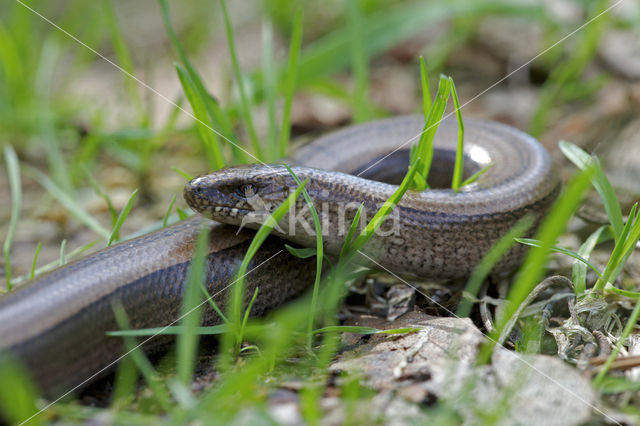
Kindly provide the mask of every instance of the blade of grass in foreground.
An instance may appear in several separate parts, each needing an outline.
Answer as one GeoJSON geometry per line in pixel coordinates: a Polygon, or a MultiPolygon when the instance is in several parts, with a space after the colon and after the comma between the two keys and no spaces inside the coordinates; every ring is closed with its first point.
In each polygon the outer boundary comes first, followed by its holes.
{"type": "Polygon", "coordinates": [[[180,325],[182,329],[177,341],[177,378],[186,386],[191,382],[194,368],[198,341],[197,329],[200,325],[202,313],[202,293],[200,287],[206,277],[206,261],[209,242],[209,230],[208,226],[203,226],[198,236],[194,253],[189,270],[182,299],[180,325]]]}
{"type": "MultiPolygon", "coordinates": [[[[601,226],[585,240],[578,250],[577,255],[588,261],[590,256],[598,243],[611,239],[612,235],[608,226],[601,226]]],[[[576,296],[580,296],[584,294],[586,290],[586,273],[587,263],[578,260],[574,262],[572,269],[572,280],[576,296]]]]}
{"type": "Polygon", "coordinates": [[[298,64],[302,40],[303,26],[303,9],[300,5],[295,15],[289,49],[289,54],[286,72],[284,76],[284,88],[283,93],[284,101],[282,117],[282,123],[280,128],[279,149],[280,147],[279,155],[281,158],[285,156],[287,152],[289,142],[291,125],[290,120],[292,103],[298,77],[298,64]]]}
{"type": "Polygon", "coordinates": [[[473,271],[467,283],[460,303],[456,312],[456,316],[461,317],[467,317],[470,313],[474,299],[480,289],[480,287],[491,271],[493,267],[514,244],[514,239],[523,235],[533,225],[534,219],[532,216],[524,216],[503,236],[497,241],[485,255],[473,271]]]}
{"type": "MultiPolygon", "coordinates": [[[[302,192],[304,198],[310,210],[314,224],[316,235],[316,273],[313,287],[309,320],[307,330],[307,343],[309,348],[312,348],[313,328],[315,321],[315,313],[317,309],[317,305],[318,295],[322,270],[322,263],[324,258],[322,232],[320,221],[316,210],[312,200],[305,188],[303,187],[302,192]]],[[[287,169],[300,188],[303,185],[302,182],[289,166],[285,164],[284,165],[287,169]]]]}
{"type": "Polygon", "coordinates": [[[172,46],[176,52],[194,85],[196,94],[204,104],[211,120],[215,125],[208,131],[216,133],[211,129],[219,129],[221,136],[233,142],[231,146],[233,153],[234,160],[242,163],[246,163],[246,157],[244,152],[239,145],[228,116],[222,109],[215,99],[208,93],[202,79],[193,66],[182,46],[171,24],[168,4],[166,0],[158,0],[162,13],[163,21],[172,46]]]}
{"type": "Polygon", "coordinates": [[[426,122],[419,141],[415,148],[411,148],[411,164],[418,163],[418,169],[415,174],[414,180],[411,184],[411,189],[420,191],[428,188],[427,179],[433,156],[433,142],[435,135],[443,116],[451,89],[451,81],[445,76],[441,74],[437,93],[429,111],[426,122]],[[423,160],[416,162],[417,156],[423,160]]]}
{"type": "Polygon", "coordinates": [[[232,27],[225,0],[221,0],[220,3],[222,9],[226,32],[229,51],[238,89],[240,97],[240,106],[255,154],[261,159],[264,158],[257,134],[254,125],[252,116],[250,99],[247,95],[244,80],[244,76],[241,71],[237,57],[232,27]]]}
{"type": "Polygon", "coordinates": [[[594,170],[588,169],[574,177],[552,207],[536,234],[536,238],[542,242],[541,247],[534,247],[529,251],[513,285],[508,295],[508,303],[497,317],[495,332],[491,334],[491,339],[486,342],[478,358],[479,362],[486,363],[489,359],[492,349],[496,343],[502,344],[510,331],[507,326],[520,305],[539,281],[544,269],[550,250],[557,238],[564,230],[569,219],[579,204],[583,193],[587,190],[594,170]]]}
{"type": "Polygon", "coordinates": [[[135,201],[138,190],[136,188],[131,195],[128,201],[120,213],[113,227],[111,235],[107,244],[107,247],[111,245],[120,239],[119,234],[120,229],[128,216],[135,201]]]}
{"type": "Polygon", "coordinates": [[[592,181],[595,188],[602,200],[609,220],[613,228],[615,237],[618,238],[622,232],[623,222],[621,208],[614,190],[599,162],[593,157],[577,146],[566,141],[560,141],[558,146],[565,156],[581,170],[585,170],[589,168],[595,168],[595,172],[592,181]]]}
{"type": "Polygon", "coordinates": [[[273,29],[270,21],[263,21],[262,26],[262,84],[267,113],[267,156],[266,161],[276,161],[279,156],[279,150],[277,138],[276,105],[276,93],[278,88],[277,75],[274,59],[273,36],[273,29]]]}
{"type": "Polygon", "coordinates": [[[42,246],[41,242],[38,242],[33,258],[31,271],[29,276],[29,280],[33,280],[35,276],[37,263],[38,256],[42,246]]]}
{"type": "Polygon", "coordinates": [[[21,206],[21,181],[19,167],[19,162],[16,154],[11,145],[6,145],[4,149],[4,153],[11,193],[11,216],[7,233],[3,246],[3,251],[5,271],[6,281],[6,291],[12,290],[10,252],[18,222],[21,206]]]}
{"type": "Polygon", "coordinates": [[[383,330],[371,327],[357,326],[331,326],[329,327],[324,327],[320,329],[314,330],[314,334],[330,332],[342,332],[349,333],[366,335],[379,334],[403,334],[416,332],[422,329],[418,327],[409,327],[383,330]]]}
{"type": "MultiPolygon", "coordinates": [[[[132,358],[153,394],[155,399],[160,407],[165,411],[169,411],[171,407],[171,399],[160,377],[133,337],[129,336],[123,336],[124,343],[128,356],[132,358]]],[[[119,303],[114,303],[113,309],[116,320],[120,328],[126,330],[131,328],[129,321],[123,306],[119,303]]]]}
{"type": "Polygon", "coordinates": [[[640,212],[637,212],[639,203],[635,203],[630,212],[629,217],[625,225],[621,234],[615,240],[615,244],[614,249],[601,276],[597,281],[593,288],[593,292],[602,292],[605,288],[610,287],[620,273],[623,267],[626,263],[629,257],[633,252],[640,237],[640,212]]]}
{"type": "Polygon", "coordinates": [[[134,401],[136,388],[139,377],[137,366],[131,357],[126,357],[118,362],[118,364],[113,383],[112,404],[112,409],[119,410],[123,410],[134,401]]]}
{"type": "Polygon", "coordinates": [[[222,352],[219,365],[224,369],[229,366],[232,360],[239,352],[243,337],[241,333],[242,315],[242,309],[245,292],[245,278],[250,262],[273,229],[277,224],[288,212],[291,206],[299,196],[308,181],[309,180],[305,180],[287,198],[265,221],[258,230],[251,243],[236,274],[234,279],[231,293],[227,317],[234,328],[234,333],[229,333],[224,335],[222,341],[222,352]]]}
{"type": "Polygon", "coordinates": [[[364,43],[362,29],[362,13],[359,0],[347,0],[347,26],[350,30],[350,52],[352,73],[355,81],[355,89],[353,94],[355,107],[354,118],[356,122],[360,122],[367,121],[371,116],[369,96],[368,56],[364,47],[364,43]]]}
{"type": "Polygon", "coordinates": [[[165,213],[164,217],[163,215],[162,227],[165,228],[168,224],[169,219],[174,205],[177,198],[178,197],[174,194],[165,213]]]}
{"type": "Polygon", "coordinates": [[[342,258],[347,252],[351,244],[359,223],[363,208],[364,208],[364,203],[361,203],[356,212],[353,219],[347,234],[340,253],[339,257],[342,258]]]}
{"type": "MultiPolygon", "coordinates": [[[[539,6],[524,5],[484,0],[478,0],[470,2],[419,2],[387,4],[376,13],[363,16],[362,28],[363,38],[366,42],[364,48],[368,56],[372,57],[394,46],[439,21],[464,15],[469,17],[480,16],[486,13],[518,16],[533,19],[543,17],[543,9],[539,6]]],[[[348,66],[351,62],[349,28],[344,26],[315,41],[306,48],[301,56],[299,73],[300,85],[306,86],[348,66]]]]}
{"type": "Polygon", "coordinates": [[[458,126],[458,138],[455,162],[451,186],[454,192],[458,192],[462,185],[462,180],[464,168],[464,149],[463,145],[464,141],[464,126],[458,96],[453,79],[449,77],[451,88],[451,95],[453,100],[458,126]]]}
{"type": "Polygon", "coordinates": [[[31,380],[25,368],[12,358],[3,353],[0,356],[0,386],[0,411],[2,414],[2,419],[12,424],[22,424],[28,422],[37,425],[42,424],[42,417],[38,416],[39,410],[36,404],[38,395],[35,386],[31,380]]]}
{"type": "MultiPolygon", "coordinates": [[[[326,325],[323,329],[324,333],[321,348],[315,364],[315,369],[325,375],[331,359],[339,347],[339,338],[336,323],[336,309],[346,290],[345,283],[352,267],[351,261],[354,256],[359,253],[373,236],[407,191],[417,172],[421,158],[417,157],[411,164],[399,187],[379,209],[370,221],[351,244],[348,238],[344,244],[338,264],[331,270],[324,286],[321,305],[324,309],[324,320],[326,325]]],[[[317,422],[320,416],[320,402],[323,386],[305,386],[301,392],[301,408],[307,420],[311,423],[317,422]]],[[[355,230],[360,217],[356,215],[353,220],[349,232],[355,230]]]]}
{"type": "MultiPolygon", "coordinates": [[[[48,272],[60,266],[60,260],[58,259],[40,267],[33,270],[28,274],[25,274],[15,278],[12,282],[15,285],[21,284],[30,280],[46,272],[48,272]]],[[[98,240],[94,240],[80,247],[75,249],[66,256],[69,258],[73,258],[86,251],[98,243],[98,240]]],[[[35,261],[35,256],[34,257],[34,263],[35,261]]]]}
{"type": "Polygon", "coordinates": [[[209,160],[209,166],[214,170],[225,167],[225,162],[222,153],[220,141],[218,136],[215,132],[211,131],[215,124],[211,121],[207,112],[205,102],[198,94],[196,86],[189,74],[180,64],[176,63],[175,67],[184,92],[191,106],[196,119],[196,127],[204,146],[204,150],[209,160]]]}
{"type": "MultiPolygon", "coordinates": [[[[276,311],[272,322],[277,326],[263,328],[250,334],[252,341],[259,342],[261,356],[246,359],[241,369],[229,370],[215,388],[205,394],[198,402],[198,417],[203,420],[214,414],[222,421],[231,418],[239,408],[233,401],[241,400],[247,403],[260,403],[259,398],[255,391],[255,386],[265,374],[273,370],[276,364],[283,361],[294,350],[297,336],[305,332],[310,317],[309,306],[312,295],[308,295],[276,311]]],[[[374,233],[393,206],[397,203],[415,174],[416,168],[411,166],[400,188],[378,212],[350,247],[349,251],[341,258],[337,265],[325,279],[318,297],[318,306],[323,308],[322,312],[326,327],[317,361],[313,362],[314,370],[324,375],[326,371],[326,366],[338,347],[337,333],[330,328],[335,321],[335,312],[346,290],[345,283],[353,266],[350,261],[356,250],[362,247],[374,233]]],[[[318,418],[318,399],[322,392],[321,385],[304,391],[302,396],[305,418],[311,423],[318,418]]],[[[231,348],[228,341],[226,347],[231,348]]]]}
{"type": "Polygon", "coordinates": [[[421,158],[419,156],[410,167],[402,182],[396,190],[376,213],[371,220],[349,247],[349,252],[345,254],[345,258],[352,256],[357,252],[361,250],[380,227],[384,221],[404,195],[413,181],[418,169],[421,158]]]}
{"type": "MultiPolygon", "coordinates": [[[[128,74],[134,75],[133,61],[121,30],[118,24],[112,0],[103,0],[102,5],[103,17],[107,25],[113,48],[119,64],[128,74]]],[[[149,124],[149,117],[144,106],[142,98],[138,89],[138,85],[136,81],[123,73],[124,83],[129,96],[139,116],[142,125],[145,126],[149,124]]]]}
{"type": "Polygon", "coordinates": [[[430,92],[430,88],[428,79],[428,75],[425,64],[423,56],[420,56],[419,60],[420,64],[420,70],[421,84],[423,103],[423,107],[424,121],[427,122],[428,114],[431,109],[432,104],[430,92]]]}
{"type": "Polygon", "coordinates": [[[29,168],[27,170],[31,176],[45,188],[49,194],[59,201],[69,212],[73,216],[79,221],[102,237],[108,240],[112,234],[106,229],[92,216],[63,190],[58,186],[47,176],[35,169],[29,168]]]}
{"type": "Polygon", "coordinates": [[[89,168],[82,164],[81,168],[83,171],[87,180],[87,181],[94,190],[98,196],[100,196],[106,203],[111,217],[112,227],[114,226],[116,222],[118,217],[118,213],[113,205],[111,198],[102,190],[89,169],[89,168]]]}
{"type": "MultiPolygon", "coordinates": [[[[600,271],[590,262],[579,254],[565,248],[554,245],[549,248],[551,252],[564,254],[574,258],[578,262],[586,267],[588,266],[598,277],[602,277],[600,271]]],[[[534,247],[542,247],[543,245],[541,241],[533,239],[525,238],[516,238],[516,242],[534,247]]]]}
{"type": "MultiPolygon", "coordinates": [[[[121,336],[129,336],[136,337],[162,335],[179,335],[185,332],[184,326],[180,325],[181,326],[158,327],[154,328],[138,329],[111,331],[106,333],[107,335],[116,337],[121,336]]],[[[213,326],[200,326],[196,328],[197,334],[206,335],[216,335],[225,333],[231,330],[228,324],[220,324],[213,326]]]]}

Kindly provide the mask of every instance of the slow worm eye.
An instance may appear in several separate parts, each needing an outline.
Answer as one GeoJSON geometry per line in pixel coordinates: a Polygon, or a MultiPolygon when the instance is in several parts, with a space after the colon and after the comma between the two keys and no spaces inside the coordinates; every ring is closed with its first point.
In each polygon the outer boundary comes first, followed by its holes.
{"type": "Polygon", "coordinates": [[[245,183],[241,185],[240,185],[237,190],[238,194],[239,195],[244,198],[250,198],[256,195],[257,191],[257,189],[255,185],[250,183],[245,183]]]}

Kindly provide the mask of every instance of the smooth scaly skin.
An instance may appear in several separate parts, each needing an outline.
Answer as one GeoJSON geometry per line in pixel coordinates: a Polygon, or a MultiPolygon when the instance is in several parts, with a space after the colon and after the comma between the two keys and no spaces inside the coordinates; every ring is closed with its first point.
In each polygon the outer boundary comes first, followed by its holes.
{"type": "MultiPolygon", "coordinates": [[[[188,265],[200,225],[209,226],[211,233],[207,274],[209,291],[214,294],[229,285],[234,268],[241,260],[252,236],[251,232],[243,231],[236,235],[236,229],[198,218],[191,218],[168,228],[110,247],[58,269],[26,286],[0,298],[0,349],[5,349],[24,362],[35,380],[48,396],[57,396],[110,370],[110,365],[122,352],[121,339],[106,337],[105,332],[118,329],[113,316],[112,303],[118,300],[122,303],[134,328],[166,326],[177,318],[188,265]]],[[[471,193],[453,196],[447,191],[436,191],[428,204],[414,196],[407,207],[434,208],[433,220],[423,223],[433,228],[434,222],[449,230],[457,244],[489,246],[492,240],[521,214],[521,208],[541,213],[556,193],[557,179],[552,172],[548,154],[532,139],[517,131],[497,124],[467,121],[467,152],[474,143],[487,147],[495,166],[475,185],[484,187],[476,196],[471,193]]],[[[421,118],[402,117],[349,128],[317,140],[298,151],[292,161],[296,164],[355,173],[418,134],[422,126],[421,118]]],[[[284,241],[270,237],[252,262],[254,266],[276,255],[247,277],[248,287],[260,286],[260,291],[252,312],[259,314],[300,293],[313,278],[315,262],[297,259],[282,251],[284,241]]],[[[351,182],[347,176],[308,171],[313,180],[308,187],[315,196],[327,190],[327,199],[368,200],[368,207],[383,199],[391,188],[371,181],[358,189],[348,189],[344,185],[351,182]]],[[[451,254],[452,240],[435,236],[429,241],[418,241],[410,233],[399,247],[414,247],[408,252],[419,256],[419,246],[432,244],[428,252],[435,256],[424,261],[432,271],[451,271],[446,262],[452,262],[461,270],[468,271],[478,256],[473,250],[451,254]]],[[[370,177],[382,176],[385,169],[398,169],[400,157],[393,155],[381,163],[387,167],[374,167],[363,175],[370,177]]],[[[456,138],[453,124],[444,122],[438,133],[438,146],[450,146],[442,141],[456,138]]],[[[207,323],[212,324],[219,320],[207,307],[204,314],[207,323]]],[[[147,349],[166,345],[168,340],[155,338],[147,349]]],[[[185,193],[193,204],[193,186],[188,185],[185,193]]],[[[224,308],[225,292],[215,298],[224,308]]],[[[509,268],[520,258],[517,252],[508,263],[509,268]]],[[[417,257],[411,259],[411,266],[424,262],[417,257]]],[[[330,238],[330,245],[334,252],[338,240],[330,238]]],[[[408,214],[419,213],[421,218],[430,216],[422,210],[408,214]]]]}
{"type": "MultiPolygon", "coordinates": [[[[0,298],[0,348],[8,348],[13,355],[26,364],[31,375],[49,397],[59,396],[90,379],[94,379],[112,370],[111,364],[124,352],[121,338],[105,336],[106,331],[119,330],[113,313],[112,302],[121,301],[133,328],[165,327],[178,318],[184,285],[195,243],[201,226],[210,226],[210,242],[207,269],[208,288],[218,305],[224,309],[227,294],[223,290],[229,284],[251,241],[253,233],[245,230],[236,235],[237,228],[215,223],[198,216],[130,241],[123,242],[76,261],[0,298]]],[[[247,294],[252,295],[256,286],[260,287],[259,296],[251,311],[256,316],[300,294],[313,279],[315,268],[314,262],[305,262],[290,255],[284,249],[284,241],[274,237],[267,240],[250,265],[249,271],[269,258],[274,257],[246,276],[247,294]]],[[[155,337],[144,347],[150,352],[166,346],[172,339],[165,337],[155,337]]],[[[205,324],[217,324],[220,320],[207,303],[203,312],[205,324]]]]}
{"type": "MultiPolygon", "coordinates": [[[[488,122],[465,120],[465,151],[477,170],[491,161],[493,166],[474,183],[456,195],[449,189],[407,192],[396,208],[395,214],[382,236],[375,235],[364,251],[381,267],[399,274],[443,278],[467,277],[493,244],[525,215],[531,212],[538,220],[556,197],[559,189],[559,182],[546,151],[534,138],[507,126],[488,122]]],[[[338,171],[329,171],[306,167],[293,167],[300,180],[310,179],[306,187],[323,223],[323,240],[327,253],[338,255],[355,212],[360,203],[364,203],[363,218],[371,218],[398,186],[348,174],[354,170],[363,170],[420,132],[423,124],[419,117],[403,117],[350,128],[326,137],[303,149],[304,156],[313,159],[306,164],[338,171]]],[[[220,222],[257,228],[265,215],[254,215],[253,210],[271,210],[283,201],[296,184],[285,167],[277,166],[251,165],[227,168],[192,180],[185,189],[185,198],[192,208],[220,222]],[[247,197],[242,190],[248,185],[253,196],[247,197]]],[[[297,202],[295,213],[300,220],[291,220],[291,214],[280,223],[281,231],[276,233],[300,244],[314,246],[315,232],[304,201],[301,197],[297,202]]],[[[434,143],[437,152],[434,164],[447,160],[447,152],[454,153],[457,140],[457,125],[454,119],[442,123],[434,143]]],[[[524,253],[524,247],[516,246],[494,267],[494,272],[511,271],[518,265],[524,253]]],[[[366,171],[371,177],[382,171],[379,165],[366,171]]],[[[409,157],[405,155],[403,173],[409,157]]]]}

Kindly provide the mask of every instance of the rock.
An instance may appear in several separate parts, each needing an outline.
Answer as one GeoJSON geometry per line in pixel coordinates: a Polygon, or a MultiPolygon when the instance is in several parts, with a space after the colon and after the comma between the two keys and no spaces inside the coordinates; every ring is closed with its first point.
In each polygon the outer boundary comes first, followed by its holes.
{"type": "Polygon", "coordinates": [[[456,410],[466,424],[476,423],[479,415],[494,416],[503,424],[542,425],[566,425],[579,424],[589,419],[596,402],[596,394],[587,378],[583,377],[577,370],[554,357],[530,354],[524,355],[499,348],[495,351],[490,365],[475,366],[479,346],[487,339],[469,319],[433,317],[414,311],[392,322],[365,316],[356,319],[355,324],[385,329],[404,327],[420,327],[421,331],[412,334],[392,335],[374,335],[360,341],[359,345],[342,353],[329,369],[332,373],[349,372],[363,374],[365,385],[384,393],[394,391],[408,401],[427,405],[436,400],[456,410]]]}

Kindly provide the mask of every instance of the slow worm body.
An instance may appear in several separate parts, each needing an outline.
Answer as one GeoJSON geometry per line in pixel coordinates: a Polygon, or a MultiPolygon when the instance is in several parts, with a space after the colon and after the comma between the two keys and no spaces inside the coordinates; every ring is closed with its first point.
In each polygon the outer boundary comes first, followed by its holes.
{"type": "MultiPolygon", "coordinates": [[[[368,257],[373,257],[378,265],[395,273],[437,278],[459,278],[468,276],[489,248],[524,215],[530,214],[538,220],[558,194],[559,182],[547,152],[535,139],[513,128],[496,123],[467,120],[465,138],[466,174],[470,175],[489,165],[489,169],[472,184],[455,194],[449,189],[457,141],[457,125],[455,120],[444,120],[434,141],[435,157],[429,179],[437,189],[407,192],[397,206],[386,227],[373,237],[367,247],[368,257]]],[[[420,133],[423,125],[420,117],[401,117],[353,127],[327,136],[304,148],[298,155],[308,160],[292,169],[301,180],[308,179],[307,189],[319,214],[326,252],[338,256],[358,206],[363,203],[362,217],[369,219],[393,193],[407,169],[410,144],[401,145],[420,133]]],[[[251,165],[223,169],[193,180],[185,187],[185,198],[192,208],[217,221],[257,228],[266,214],[280,204],[296,184],[286,168],[277,166],[251,165]]],[[[275,233],[302,245],[313,246],[316,236],[304,199],[299,198],[295,209],[281,223],[275,233]]],[[[495,272],[510,271],[518,265],[524,252],[523,246],[514,246],[494,268],[495,272]]]]}
{"type": "MultiPolygon", "coordinates": [[[[227,287],[253,235],[248,229],[236,234],[238,228],[195,217],[161,230],[105,249],[60,268],[22,288],[0,298],[0,350],[6,350],[25,364],[31,375],[48,396],[59,395],[111,369],[110,365],[123,353],[120,338],[106,337],[105,332],[117,329],[112,307],[115,300],[121,302],[135,328],[166,326],[178,317],[184,283],[196,238],[201,226],[210,226],[211,236],[208,256],[207,285],[212,295],[227,287]]],[[[492,166],[477,182],[455,195],[446,188],[407,194],[398,207],[398,232],[373,240],[369,250],[385,267],[397,272],[446,278],[466,276],[494,241],[527,212],[540,217],[558,193],[559,184],[547,152],[533,138],[512,128],[494,123],[467,120],[465,138],[466,170],[467,176],[490,162],[492,166]]],[[[396,189],[393,183],[406,171],[409,144],[394,152],[423,129],[421,117],[400,117],[348,128],[318,139],[299,150],[291,159],[300,178],[310,178],[307,188],[327,224],[325,240],[328,252],[336,254],[344,241],[343,225],[338,219],[340,206],[364,204],[367,211],[372,212],[396,189]]],[[[283,169],[252,166],[228,169],[194,180],[184,189],[188,204],[217,220],[239,225],[251,210],[247,199],[258,194],[269,212],[294,185],[283,169]]],[[[270,237],[253,261],[253,267],[265,263],[246,277],[249,288],[261,288],[252,313],[258,315],[301,293],[313,279],[315,261],[296,259],[286,252],[282,238],[270,237]]],[[[431,182],[443,186],[449,178],[458,129],[454,121],[445,120],[438,131],[431,182]]],[[[522,257],[522,249],[514,249],[496,266],[496,272],[512,270],[522,257]]],[[[315,237],[298,224],[294,236],[282,235],[302,244],[314,244],[315,237]]],[[[204,321],[210,325],[220,320],[209,307],[204,312],[204,321]]],[[[167,338],[156,338],[145,349],[150,350],[167,344],[167,338]]],[[[215,299],[223,307],[226,295],[223,291],[215,299]]],[[[346,208],[345,223],[353,215],[346,208]]],[[[289,229],[286,220],[281,228],[289,229]]],[[[257,227],[257,221],[246,226],[257,227]]]]}

